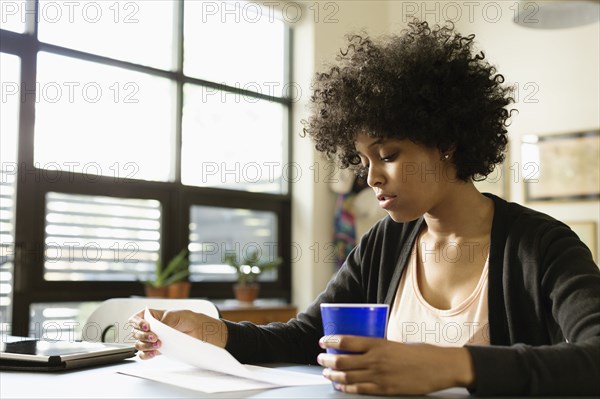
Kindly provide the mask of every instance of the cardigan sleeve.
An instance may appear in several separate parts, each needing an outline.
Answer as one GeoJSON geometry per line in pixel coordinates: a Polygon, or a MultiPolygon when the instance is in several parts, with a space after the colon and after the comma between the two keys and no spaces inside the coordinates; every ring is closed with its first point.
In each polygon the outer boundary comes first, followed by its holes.
{"type": "Polygon", "coordinates": [[[472,357],[476,378],[472,392],[480,396],[525,394],[530,395],[600,395],[600,293],[600,273],[589,250],[567,226],[557,221],[545,223],[537,231],[526,230],[518,238],[520,250],[515,252],[506,251],[504,268],[519,267],[522,276],[520,288],[510,281],[509,273],[504,273],[504,296],[519,295],[523,292],[530,292],[537,304],[537,312],[542,313],[541,309],[546,309],[546,314],[527,314],[517,306],[507,306],[508,318],[521,320],[520,325],[509,326],[511,346],[466,346],[472,357]],[[539,319],[547,321],[550,343],[546,345],[535,345],[519,342],[518,332],[539,329],[539,319]]]}

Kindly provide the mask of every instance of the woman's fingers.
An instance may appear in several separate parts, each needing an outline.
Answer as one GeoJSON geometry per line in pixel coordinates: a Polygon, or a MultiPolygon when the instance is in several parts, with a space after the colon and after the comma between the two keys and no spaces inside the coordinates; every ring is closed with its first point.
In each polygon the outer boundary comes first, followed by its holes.
{"type": "Polygon", "coordinates": [[[346,385],[355,384],[363,382],[372,381],[373,378],[372,371],[364,369],[362,370],[357,370],[343,371],[331,369],[328,368],[323,370],[323,375],[325,377],[333,382],[342,384],[346,385]]]}
{"type": "MultiPolygon", "coordinates": [[[[134,329],[144,331],[150,331],[150,326],[148,322],[144,318],[145,308],[137,313],[130,317],[128,321],[134,329]]],[[[160,310],[150,309],[152,316],[159,320],[162,318],[165,312],[164,310],[160,310]]]]}
{"type": "Polygon", "coordinates": [[[341,391],[346,393],[361,394],[384,395],[388,395],[392,393],[385,392],[381,387],[374,383],[368,382],[361,382],[363,383],[352,384],[348,385],[336,383],[336,388],[341,391]]]}
{"type": "Polygon", "coordinates": [[[150,351],[143,351],[139,352],[139,358],[143,360],[148,360],[153,358],[161,354],[159,351],[152,350],[150,351]]]}
{"type": "Polygon", "coordinates": [[[158,337],[152,332],[145,332],[138,330],[134,330],[133,336],[136,340],[145,342],[149,343],[153,343],[158,342],[158,337]]]}
{"type": "Polygon", "coordinates": [[[161,345],[160,341],[149,342],[149,341],[138,340],[135,344],[136,349],[140,351],[145,351],[143,352],[151,351],[159,349],[161,345]]]}
{"type": "MultiPolygon", "coordinates": [[[[138,350],[140,359],[146,360],[154,357],[160,354],[159,350],[161,343],[156,334],[151,331],[149,324],[144,318],[145,308],[129,318],[129,322],[133,328],[133,336],[136,340],[134,347],[138,350]]],[[[161,310],[151,310],[152,315],[160,319],[165,312],[161,310]]]]}
{"type": "Polygon", "coordinates": [[[378,384],[374,382],[374,378],[373,371],[368,369],[362,370],[340,371],[339,370],[325,369],[322,374],[328,379],[332,381],[336,389],[346,393],[369,394],[377,394],[379,395],[387,393],[378,384]]]}
{"type": "Polygon", "coordinates": [[[325,336],[320,339],[319,344],[322,348],[327,348],[359,353],[366,352],[376,345],[380,344],[384,340],[381,338],[377,338],[347,335],[328,335],[330,336],[325,336]]]}
{"type": "Polygon", "coordinates": [[[128,323],[135,329],[142,330],[149,330],[149,327],[147,323],[143,318],[143,314],[144,312],[143,310],[135,314],[128,319],[128,323]]]}

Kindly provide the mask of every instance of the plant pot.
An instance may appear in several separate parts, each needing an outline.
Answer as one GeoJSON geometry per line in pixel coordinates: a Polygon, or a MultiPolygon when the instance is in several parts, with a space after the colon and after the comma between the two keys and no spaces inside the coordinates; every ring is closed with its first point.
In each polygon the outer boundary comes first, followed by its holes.
{"type": "Polygon", "coordinates": [[[180,281],[172,284],[167,287],[168,291],[168,298],[188,298],[190,293],[191,286],[191,282],[187,281],[180,281]]]}
{"type": "Polygon", "coordinates": [[[258,296],[260,288],[259,284],[255,283],[249,284],[235,284],[233,287],[235,297],[239,302],[248,303],[252,303],[258,296]]]}
{"type": "Polygon", "coordinates": [[[163,298],[167,298],[169,293],[168,292],[168,287],[155,287],[147,285],[145,285],[144,288],[146,297],[163,298]]]}

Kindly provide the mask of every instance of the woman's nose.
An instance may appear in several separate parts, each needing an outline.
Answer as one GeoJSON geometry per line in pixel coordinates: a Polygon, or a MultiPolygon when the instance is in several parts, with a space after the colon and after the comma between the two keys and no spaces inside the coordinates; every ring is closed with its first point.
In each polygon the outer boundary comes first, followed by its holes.
{"type": "Polygon", "coordinates": [[[379,167],[375,165],[371,164],[368,169],[367,180],[367,184],[371,187],[375,187],[382,184],[384,181],[384,177],[380,167],[379,167]]]}

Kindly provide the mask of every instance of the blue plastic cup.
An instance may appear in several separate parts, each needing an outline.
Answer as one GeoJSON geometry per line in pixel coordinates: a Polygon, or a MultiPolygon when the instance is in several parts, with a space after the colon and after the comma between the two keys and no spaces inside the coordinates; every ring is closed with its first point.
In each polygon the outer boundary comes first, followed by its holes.
{"type": "MultiPolygon", "coordinates": [[[[324,332],[324,336],[339,335],[352,335],[372,337],[385,338],[388,317],[389,305],[383,304],[366,304],[322,303],[320,306],[324,332]]],[[[327,353],[338,354],[350,353],[350,352],[327,348],[327,353]]]]}

